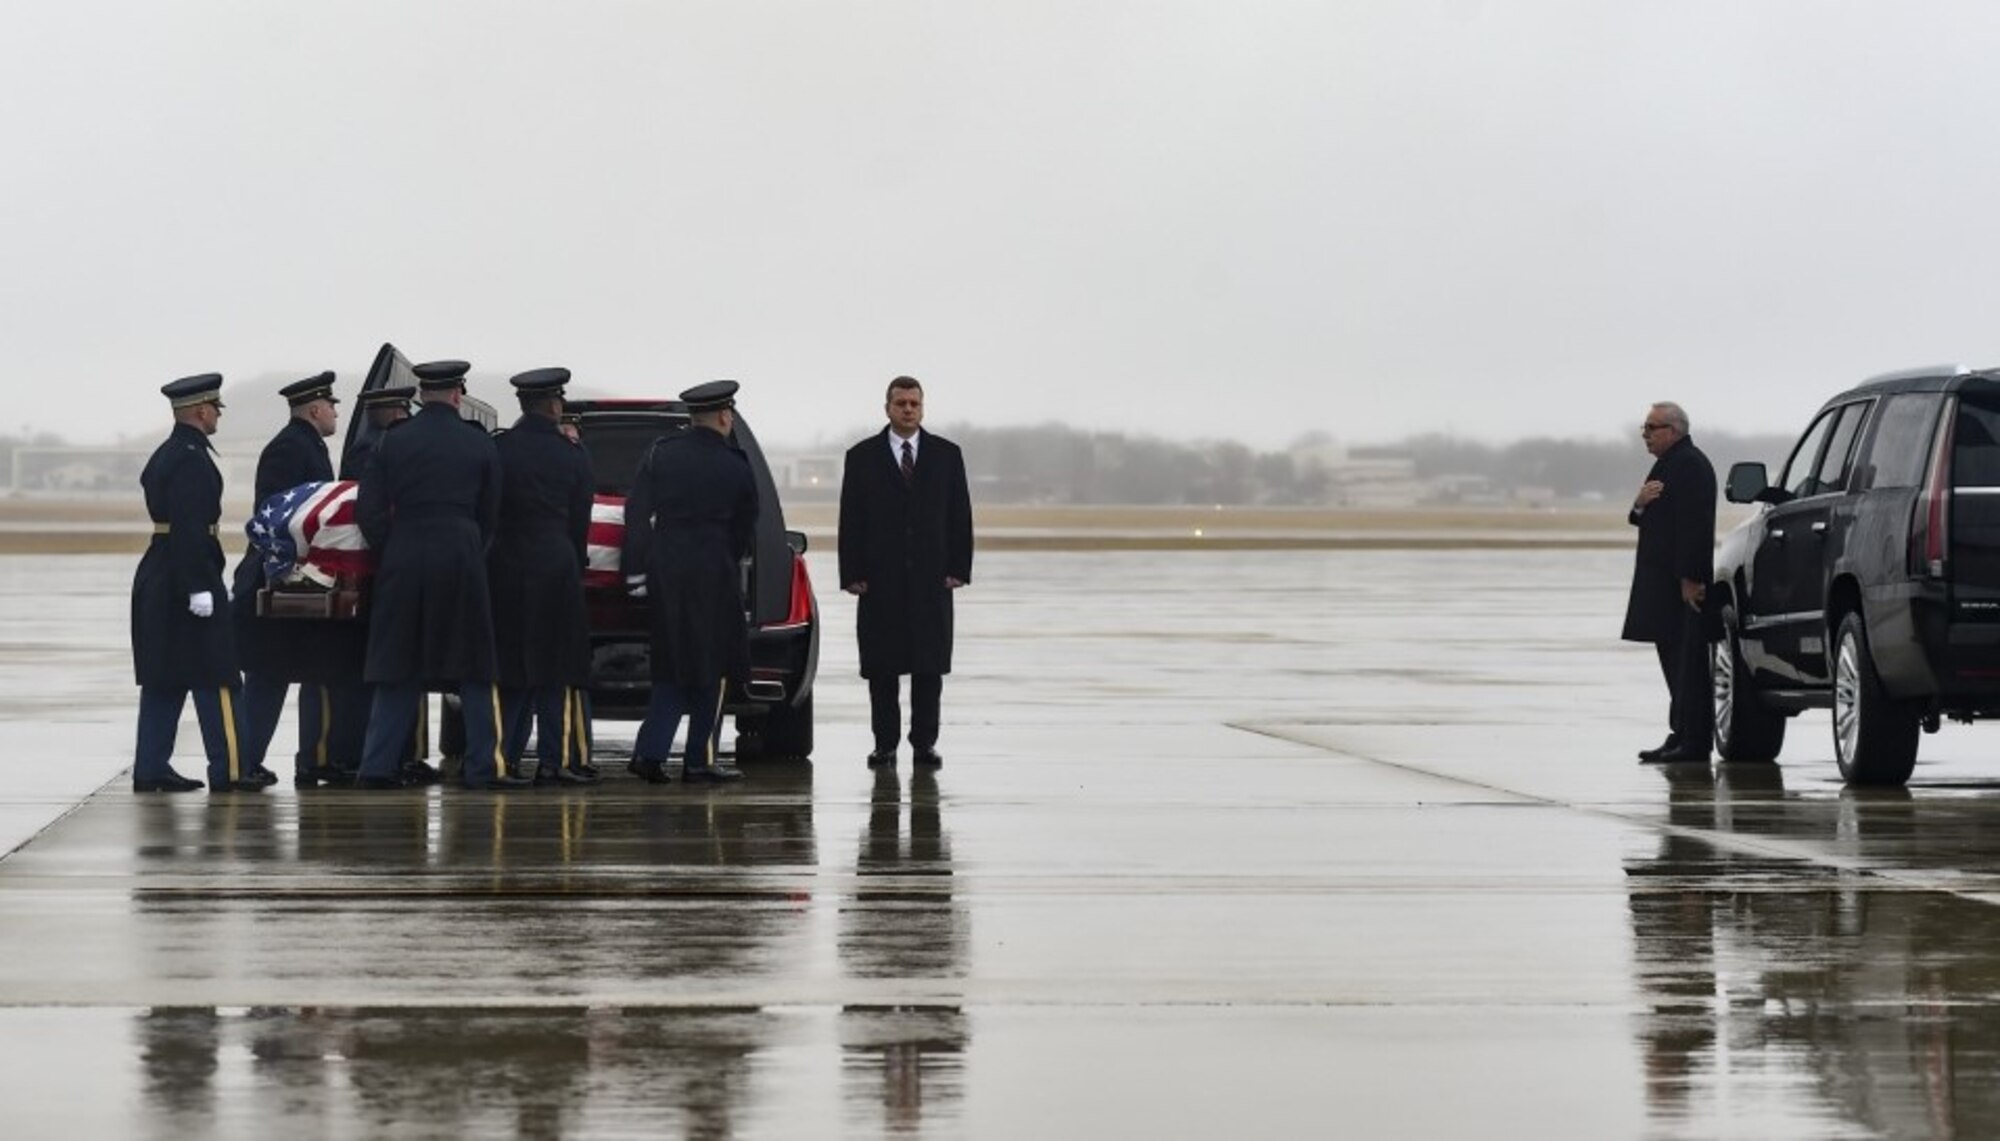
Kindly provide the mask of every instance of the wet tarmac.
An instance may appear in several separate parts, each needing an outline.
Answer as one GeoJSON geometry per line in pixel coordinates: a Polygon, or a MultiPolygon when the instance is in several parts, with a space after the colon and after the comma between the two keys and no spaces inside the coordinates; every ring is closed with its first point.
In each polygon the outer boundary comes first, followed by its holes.
{"type": "MultiPolygon", "coordinates": [[[[815,551],[826,622],[816,763],[751,765],[745,785],[709,790],[617,780],[584,792],[319,792],[135,798],[126,785],[134,699],[124,638],[127,557],[0,557],[0,701],[8,731],[0,805],[0,1085],[10,1136],[267,1137],[281,1121],[303,1136],[722,1136],[1981,1137],[2000,1129],[1992,1072],[2000,1049],[2000,728],[1951,728],[1929,739],[1909,793],[1860,795],[1838,785],[1823,713],[1793,721],[1783,765],[1646,769],[1631,754],[1660,738],[1665,705],[1651,651],[1615,642],[1629,556],[1617,551],[994,553],[961,599],[959,668],[946,687],[945,768],[881,780],[866,770],[866,693],[853,674],[850,608],[815,551]]],[[[632,726],[601,725],[601,764],[618,771],[632,726]]],[[[176,763],[201,769],[190,716],[176,763]]]]}

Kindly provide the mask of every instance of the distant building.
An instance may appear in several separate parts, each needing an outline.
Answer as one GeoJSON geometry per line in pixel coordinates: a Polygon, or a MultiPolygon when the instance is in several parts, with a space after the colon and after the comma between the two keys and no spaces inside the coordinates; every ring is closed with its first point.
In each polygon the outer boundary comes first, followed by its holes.
{"type": "Polygon", "coordinates": [[[1294,465],[1316,465],[1325,475],[1325,501],[1332,505],[1386,508],[1418,505],[1429,497],[1430,488],[1417,477],[1415,459],[1408,449],[1392,446],[1346,445],[1329,439],[1292,450],[1294,465]]]}

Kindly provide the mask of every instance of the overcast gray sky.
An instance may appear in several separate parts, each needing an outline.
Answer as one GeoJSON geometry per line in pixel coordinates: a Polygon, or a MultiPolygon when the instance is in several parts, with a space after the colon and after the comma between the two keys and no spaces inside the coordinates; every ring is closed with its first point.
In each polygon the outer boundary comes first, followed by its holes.
{"type": "Polygon", "coordinates": [[[1677,397],[1702,425],[1789,432],[1830,391],[1877,370],[1941,361],[2000,364],[2000,309],[1994,303],[1999,5],[1982,2],[1480,0],[894,3],[13,0],[0,7],[1,307],[12,421],[94,442],[162,425],[161,382],[209,369],[239,380],[335,369],[351,387],[384,339],[415,356],[470,358],[478,391],[510,407],[502,377],[555,363],[604,393],[661,394],[719,375],[745,381],[744,408],[767,442],[835,441],[878,422],[884,382],[902,372],[925,380],[932,422],[1040,423],[1278,445],[1311,430],[1365,443],[1440,428],[1483,439],[1634,431],[1648,401],[1677,397]]]}

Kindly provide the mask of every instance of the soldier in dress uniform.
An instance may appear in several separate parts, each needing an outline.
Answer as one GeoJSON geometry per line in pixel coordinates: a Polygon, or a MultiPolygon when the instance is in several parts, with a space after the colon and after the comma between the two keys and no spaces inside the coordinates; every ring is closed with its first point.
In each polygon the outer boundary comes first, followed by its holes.
{"type": "MultiPolygon", "coordinates": [[[[366,650],[366,621],[355,624],[358,637],[345,664],[343,680],[334,687],[333,758],[350,782],[363,751],[372,690],[363,679],[366,650]]],[[[369,465],[384,434],[411,419],[411,402],[418,391],[414,385],[380,388],[360,394],[355,403],[372,431],[354,432],[340,464],[339,479],[358,482],[369,465]]],[[[428,702],[420,700],[402,775],[407,783],[436,783],[440,778],[437,770],[422,760],[428,751],[428,702]]]]}
{"type": "MultiPolygon", "coordinates": [[[[277,778],[264,764],[291,685],[299,682],[299,736],[293,783],[308,788],[338,775],[332,760],[332,700],[328,686],[338,680],[346,643],[360,644],[343,622],[263,618],[257,615],[258,592],[268,584],[261,555],[253,543],[245,553],[235,573],[232,612],[240,664],[243,669],[243,752],[252,777],[274,784],[277,778]]],[[[290,406],[290,418],[259,455],[251,508],[251,529],[266,525],[255,516],[270,497],[305,484],[333,480],[334,472],[325,441],[338,428],[338,400],[333,391],[335,374],[329,371],[291,383],[278,390],[290,406]]]]}
{"type": "Polygon", "coordinates": [[[140,692],[133,784],[134,792],[181,792],[202,789],[203,782],[180,776],[170,765],[181,712],[192,693],[207,755],[209,783],[218,791],[262,789],[263,785],[248,778],[239,750],[238,711],[240,684],[230,623],[217,612],[227,598],[222,576],[225,562],[217,536],[223,481],[207,438],[215,433],[222,409],[220,374],[208,373],[173,381],[161,389],[172,405],[175,427],[150,458],[139,479],[154,532],[134,577],[131,606],[131,631],[135,673],[140,692]]]}
{"type": "MultiPolygon", "coordinates": [[[[571,723],[569,766],[590,780],[597,780],[601,774],[591,760],[593,745],[593,710],[586,668],[585,681],[568,688],[567,700],[571,723]]],[[[578,414],[566,412],[559,419],[559,430],[567,440],[582,447],[581,418],[578,414]]]]}
{"type": "Polygon", "coordinates": [[[664,762],[683,714],[690,720],[682,779],[691,783],[741,780],[741,771],[719,767],[716,758],[726,683],[748,680],[748,638],[739,567],[752,548],[759,498],[747,458],[731,443],[737,382],[720,380],[690,388],[680,395],[692,421],[686,430],[657,439],[644,459],[627,503],[621,568],[632,596],[650,598],[651,701],[636,742],[633,770],[648,782],[667,783],[664,762]]]}
{"type": "Polygon", "coordinates": [[[429,687],[447,686],[461,695],[467,742],[461,781],[468,788],[513,788],[531,783],[504,772],[499,737],[499,703],[486,555],[497,525],[501,491],[500,463],[493,441],[477,424],[461,419],[458,409],[469,365],[462,361],[437,361],[416,366],[423,408],[406,424],[385,435],[360,483],[356,518],[378,561],[371,597],[365,679],[375,687],[356,787],[375,789],[403,787],[402,765],[420,702],[429,687]]]}
{"type": "Polygon", "coordinates": [[[595,778],[571,767],[572,737],[577,731],[569,698],[571,688],[587,683],[590,651],[583,593],[583,571],[595,482],[587,453],[560,433],[559,421],[569,369],[544,367],[512,377],[523,413],[509,429],[494,438],[503,474],[499,527],[489,562],[505,753],[511,771],[518,774],[531,722],[538,725],[536,783],[591,783],[595,778]]]}
{"type": "Polygon", "coordinates": [[[360,411],[374,430],[357,434],[343,455],[339,473],[339,479],[360,481],[384,435],[392,427],[407,421],[411,416],[410,403],[418,391],[414,386],[383,387],[362,394],[356,399],[360,411]]]}

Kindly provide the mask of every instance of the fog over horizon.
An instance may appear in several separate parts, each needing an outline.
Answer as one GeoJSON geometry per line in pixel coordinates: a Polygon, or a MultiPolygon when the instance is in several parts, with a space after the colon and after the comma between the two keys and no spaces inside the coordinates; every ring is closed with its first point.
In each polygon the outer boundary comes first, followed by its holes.
{"type": "MultiPolygon", "coordinates": [[[[583,393],[656,397],[722,375],[739,379],[758,434],[776,446],[838,444],[878,424],[883,385],[897,373],[925,380],[933,425],[1038,425],[1279,449],[1308,432],[1375,444],[1436,432],[1484,442],[1624,436],[1654,399],[1682,402],[1696,430],[1794,434],[1824,397],[1876,372],[1930,363],[2000,364],[2000,331],[1983,271],[1996,239],[1985,197],[2000,151],[1984,75],[2000,44],[2000,8],[1987,4],[1790,0],[1744,5],[1535,0],[918,3],[868,5],[407,0],[304,6],[233,0],[24,0],[0,10],[0,137],[8,158],[0,296],[19,407],[0,432],[46,431],[83,445],[155,438],[167,418],[160,383],[212,370],[245,390],[333,368],[349,395],[384,339],[412,357],[472,360],[475,393],[508,411],[507,374],[566,364],[583,393]]],[[[224,436],[261,419],[235,403],[224,436]]]]}

